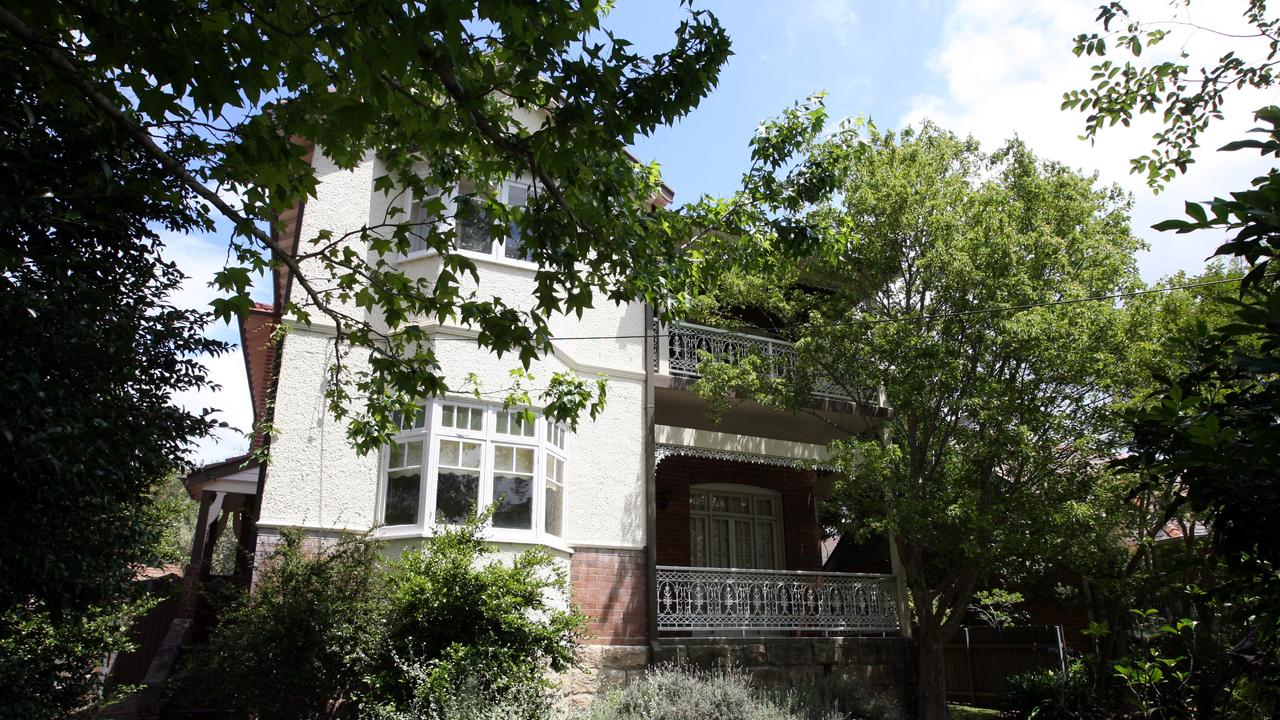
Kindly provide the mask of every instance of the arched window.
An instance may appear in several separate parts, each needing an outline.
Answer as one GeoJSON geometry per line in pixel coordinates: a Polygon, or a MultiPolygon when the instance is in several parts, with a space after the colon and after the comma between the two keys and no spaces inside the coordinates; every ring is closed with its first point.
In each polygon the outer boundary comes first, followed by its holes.
{"type": "Polygon", "coordinates": [[[691,565],[699,567],[710,567],[756,569],[782,569],[785,565],[781,516],[781,497],[779,493],[751,486],[732,484],[699,484],[690,487],[690,521],[691,565]]]}

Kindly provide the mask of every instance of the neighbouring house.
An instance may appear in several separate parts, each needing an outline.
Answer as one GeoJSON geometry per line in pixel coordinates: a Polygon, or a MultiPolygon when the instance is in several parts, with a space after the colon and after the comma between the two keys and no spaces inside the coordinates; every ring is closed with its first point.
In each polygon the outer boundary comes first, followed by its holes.
{"type": "MultiPolygon", "coordinates": [[[[563,371],[608,379],[608,403],[597,420],[584,419],[575,431],[539,416],[533,421],[466,393],[427,400],[387,448],[361,456],[348,443],[344,426],[329,415],[322,395],[334,354],[334,330],[319,320],[309,327],[289,324],[281,309],[300,292],[283,268],[274,277],[274,302],[255,308],[241,324],[256,421],[271,424],[269,464],[240,457],[191,476],[189,487],[202,504],[190,583],[208,576],[208,541],[232,531],[250,552],[243,573],[270,553],[284,528],[299,527],[319,542],[347,531],[372,531],[398,549],[430,535],[435,527],[458,522],[474,507],[495,504],[488,537],[506,551],[538,545],[549,548],[570,574],[574,602],[591,618],[584,670],[566,681],[570,693],[584,696],[658,661],[734,662],[773,682],[832,672],[848,673],[901,693],[913,674],[903,620],[906,609],[890,556],[878,558],[877,572],[845,573],[824,570],[823,533],[816,513],[829,477],[827,443],[841,433],[874,434],[889,412],[882,397],[867,404],[820,386],[809,415],[785,414],[746,402],[714,424],[707,418],[705,402],[692,391],[701,351],[737,358],[747,351],[790,354],[789,345],[761,334],[739,334],[684,323],[660,327],[645,304],[601,305],[576,316],[553,319],[553,352],[530,367],[536,379],[563,371]]],[[[390,203],[413,201],[374,189],[384,169],[372,153],[353,170],[340,170],[317,148],[311,156],[319,181],[315,198],[283,217],[279,239],[292,248],[326,228],[336,236],[382,220],[390,203]]],[[[520,259],[515,241],[479,240],[460,226],[459,244],[479,267],[479,290],[516,306],[530,302],[536,267],[520,259]]],[[[452,388],[474,372],[487,389],[505,388],[511,364],[476,346],[472,329],[436,323],[427,327],[452,388]]],[[[439,256],[420,250],[397,261],[410,277],[430,277],[439,271],[439,256]]],[[[529,186],[513,179],[503,195],[516,201],[529,186]]]]}

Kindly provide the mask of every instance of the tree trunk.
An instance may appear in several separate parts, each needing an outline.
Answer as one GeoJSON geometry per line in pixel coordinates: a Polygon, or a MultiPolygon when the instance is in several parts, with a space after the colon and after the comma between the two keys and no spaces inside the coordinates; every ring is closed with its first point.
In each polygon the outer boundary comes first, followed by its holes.
{"type": "Polygon", "coordinates": [[[917,687],[918,697],[917,720],[947,720],[944,648],[944,643],[936,632],[927,632],[921,631],[918,638],[918,666],[917,687]]]}

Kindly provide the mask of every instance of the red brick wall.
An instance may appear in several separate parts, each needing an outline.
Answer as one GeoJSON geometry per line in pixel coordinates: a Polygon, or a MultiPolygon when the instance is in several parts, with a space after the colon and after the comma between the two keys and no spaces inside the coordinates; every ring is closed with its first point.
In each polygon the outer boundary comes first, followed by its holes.
{"type": "Polygon", "coordinates": [[[1037,585],[1035,589],[1021,591],[1028,599],[1018,607],[1027,614],[1026,624],[1035,625],[1062,625],[1065,644],[1074,651],[1085,652],[1092,648],[1092,643],[1083,633],[1089,623],[1087,611],[1083,608],[1079,597],[1066,602],[1052,597],[1049,590],[1058,585],[1063,585],[1074,589],[1079,593],[1082,584],[1080,575],[1059,568],[1051,570],[1037,585]]]}
{"type": "Polygon", "coordinates": [[[646,602],[648,595],[646,583],[646,551],[584,548],[578,548],[571,557],[570,570],[574,601],[580,610],[589,616],[587,642],[591,644],[632,645],[647,644],[646,602]]]}
{"type": "Polygon", "coordinates": [[[656,521],[657,559],[659,565],[687,566],[691,561],[689,518],[689,489],[692,484],[713,483],[733,483],[769,489],[781,493],[783,534],[785,546],[786,570],[821,570],[820,533],[814,513],[814,472],[760,464],[678,456],[669,456],[659,463],[656,474],[656,490],[659,501],[656,521]]]}

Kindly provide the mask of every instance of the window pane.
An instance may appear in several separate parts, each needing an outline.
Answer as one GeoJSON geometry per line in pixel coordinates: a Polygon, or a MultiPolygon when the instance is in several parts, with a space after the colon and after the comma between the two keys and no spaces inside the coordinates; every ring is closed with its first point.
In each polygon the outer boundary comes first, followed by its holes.
{"type": "Polygon", "coordinates": [[[729,520],[719,518],[712,518],[710,523],[709,552],[709,564],[713,567],[729,567],[729,520]]]}
{"type": "Polygon", "coordinates": [[[479,443],[461,442],[461,446],[460,461],[459,465],[463,468],[474,469],[479,469],[481,464],[481,446],[479,443]]]}
{"type": "Polygon", "coordinates": [[[387,489],[383,517],[384,523],[388,525],[408,525],[417,523],[420,489],[421,485],[419,470],[401,470],[387,472],[387,489]]]}
{"type": "Polygon", "coordinates": [[[700,517],[696,517],[691,519],[691,560],[693,566],[707,566],[707,540],[706,531],[707,519],[700,517]]]}
{"type": "Polygon", "coordinates": [[[470,429],[478,431],[482,430],[483,413],[480,409],[471,408],[469,411],[469,425],[470,429]]]}
{"type": "Polygon", "coordinates": [[[409,253],[422,251],[426,249],[426,238],[434,228],[437,217],[428,212],[428,203],[433,199],[439,196],[439,190],[435,188],[427,188],[425,193],[420,196],[415,196],[410,205],[408,216],[408,221],[412,224],[409,231],[409,253]]]}
{"type": "Polygon", "coordinates": [[[444,405],[442,413],[442,426],[447,427],[454,427],[455,425],[454,417],[455,407],[451,405],[444,405]]]}
{"type": "Polygon", "coordinates": [[[407,431],[424,428],[425,410],[419,409],[408,417],[398,411],[393,412],[393,423],[402,431],[407,431]]]}
{"type": "Polygon", "coordinates": [[[495,455],[494,466],[495,471],[509,471],[514,469],[514,448],[509,446],[497,445],[494,451],[495,455]]]}
{"type": "Polygon", "coordinates": [[[707,508],[707,498],[706,494],[700,493],[695,493],[690,495],[690,504],[692,510],[705,511],[707,508]]]}
{"type": "Polygon", "coordinates": [[[533,478],[529,476],[495,473],[493,485],[493,500],[496,504],[493,519],[493,526],[503,528],[532,529],[532,499],[533,478]]]}
{"type": "Polygon", "coordinates": [[[758,567],[754,562],[753,551],[752,522],[748,520],[735,520],[734,522],[732,566],[749,568],[758,567]]]}
{"type": "Polygon", "coordinates": [[[556,484],[548,483],[546,488],[545,503],[545,531],[551,535],[562,536],[563,512],[563,489],[556,484]]]}
{"type": "Polygon", "coordinates": [[[727,500],[729,511],[734,513],[749,514],[751,511],[751,505],[749,499],[743,497],[729,496],[727,500]]]}
{"type": "Polygon", "coordinates": [[[422,447],[422,440],[403,443],[392,443],[389,449],[388,467],[392,469],[417,467],[421,465],[422,447]]]}
{"type": "Polygon", "coordinates": [[[755,514],[760,516],[773,517],[773,503],[771,499],[756,499],[755,504],[755,514]]]}
{"type": "Polygon", "coordinates": [[[529,422],[522,411],[498,411],[497,416],[497,433],[529,437],[534,437],[535,427],[533,422],[529,422]]]}
{"type": "MultiPolygon", "coordinates": [[[[504,256],[512,259],[524,259],[522,230],[516,222],[509,223],[507,237],[504,242],[504,256]]],[[[523,207],[527,204],[528,188],[522,185],[511,185],[508,190],[507,205],[511,207],[523,207]]]]}
{"type": "Polygon", "coordinates": [[[460,443],[457,441],[441,440],[439,444],[439,457],[438,461],[441,466],[459,467],[460,443]]]}
{"type": "Polygon", "coordinates": [[[479,485],[479,473],[462,470],[450,470],[441,468],[437,476],[437,488],[435,522],[439,523],[454,524],[461,524],[473,513],[476,505],[479,485]]]}
{"type": "Polygon", "coordinates": [[[518,473],[530,475],[534,474],[535,454],[534,448],[515,448],[515,469],[518,473]]]}
{"type": "Polygon", "coordinates": [[[756,555],[759,567],[765,569],[776,569],[774,524],[769,522],[756,522],[756,555]]]}
{"type": "Polygon", "coordinates": [[[491,227],[491,221],[477,200],[469,197],[459,197],[455,216],[458,230],[458,248],[488,254],[492,248],[491,227]]]}

